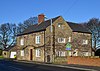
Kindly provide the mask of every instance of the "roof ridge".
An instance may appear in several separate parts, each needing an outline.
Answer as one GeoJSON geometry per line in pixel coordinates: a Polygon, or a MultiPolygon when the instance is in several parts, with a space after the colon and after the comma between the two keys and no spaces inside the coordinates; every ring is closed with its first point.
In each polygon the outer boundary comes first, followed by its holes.
{"type": "MultiPolygon", "coordinates": [[[[28,34],[33,32],[42,31],[46,29],[51,23],[50,24],[50,19],[47,19],[49,20],[44,21],[39,24],[38,23],[31,26],[26,29],[20,34],[17,36],[28,34]]],[[[50,18],[52,19],[52,23],[53,22],[60,17],[62,16],[56,16],[58,17],[50,18]]]]}
{"type": "Polygon", "coordinates": [[[52,20],[60,17],[61,16],[56,16],[58,17],[51,18],[40,23],[40,24],[48,21],[52,19],[52,20]]]}
{"type": "Polygon", "coordinates": [[[79,26],[79,23],[67,21],[65,22],[73,24],[78,24],[79,26]]]}

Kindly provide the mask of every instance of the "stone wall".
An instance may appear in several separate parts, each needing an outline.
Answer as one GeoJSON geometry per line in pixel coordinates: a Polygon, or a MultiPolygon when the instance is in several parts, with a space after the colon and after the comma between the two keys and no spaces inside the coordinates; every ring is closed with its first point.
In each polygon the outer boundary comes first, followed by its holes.
{"type": "Polygon", "coordinates": [[[43,48],[45,47],[40,47],[44,45],[44,31],[40,31],[42,32],[33,33],[20,36],[17,37],[17,46],[19,47],[16,47],[20,49],[17,51],[17,59],[20,60],[30,60],[30,57],[31,57],[32,57],[32,60],[35,61],[39,61],[43,62],[44,60],[44,56],[43,58],[44,54],[43,48]],[[41,49],[41,57],[37,58],[35,55],[35,50],[36,48],[41,49]],[[36,36],[42,36],[40,37],[41,41],[40,39],[40,44],[36,44],[36,36]],[[21,39],[24,39],[24,45],[21,45],[20,42],[21,39]],[[24,50],[24,56],[21,56],[21,50],[24,50]],[[33,55],[31,56],[30,56],[30,50],[32,49],[32,51],[33,55]]]}
{"type": "Polygon", "coordinates": [[[78,32],[73,32],[72,36],[72,40],[71,45],[72,43],[72,51],[75,51],[77,48],[78,53],[77,56],[91,56],[91,54],[92,48],[91,50],[92,46],[91,39],[91,34],[78,32]],[[87,40],[87,44],[83,44],[83,40],[87,40]],[[88,52],[88,55],[84,54],[88,52]]]}

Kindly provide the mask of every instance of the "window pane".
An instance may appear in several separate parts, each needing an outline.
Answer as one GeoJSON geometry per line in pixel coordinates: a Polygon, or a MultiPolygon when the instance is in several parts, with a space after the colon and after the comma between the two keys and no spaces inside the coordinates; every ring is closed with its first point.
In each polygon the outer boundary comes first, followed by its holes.
{"type": "Polygon", "coordinates": [[[60,57],[61,56],[65,56],[65,51],[58,51],[57,50],[56,55],[60,57]]]}
{"type": "Polygon", "coordinates": [[[58,23],[58,27],[61,27],[61,25],[62,24],[58,23]]]}
{"type": "Polygon", "coordinates": [[[21,56],[24,56],[24,50],[21,50],[21,56]]]}
{"type": "Polygon", "coordinates": [[[36,44],[40,44],[40,36],[36,36],[36,44]]]}
{"type": "Polygon", "coordinates": [[[68,42],[71,42],[71,37],[69,37],[68,40],[68,42]]]}
{"type": "Polygon", "coordinates": [[[58,38],[58,43],[65,43],[65,38],[58,38]]]}
{"type": "Polygon", "coordinates": [[[36,49],[36,57],[40,57],[41,56],[41,52],[40,49],[36,49]]]}
{"type": "Polygon", "coordinates": [[[88,44],[88,40],[83,40],[83,44],[88,44]]]}
{"type": "Polygon", "coordinates": [[[21,39],[20,41],[20,45],[24,45],[24,39],[21,39]]]}

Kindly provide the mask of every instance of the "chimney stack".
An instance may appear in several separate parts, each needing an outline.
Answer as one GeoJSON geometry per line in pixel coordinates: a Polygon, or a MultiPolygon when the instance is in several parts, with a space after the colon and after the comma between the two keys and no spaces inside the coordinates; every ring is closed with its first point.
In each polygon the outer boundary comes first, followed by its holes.
{"type": "Polygon", "coordinates": [[[45,15],[43,14],[39,14],[38,17],[38,24],[41,24],[39,23],[44,22],[45,15]]]}

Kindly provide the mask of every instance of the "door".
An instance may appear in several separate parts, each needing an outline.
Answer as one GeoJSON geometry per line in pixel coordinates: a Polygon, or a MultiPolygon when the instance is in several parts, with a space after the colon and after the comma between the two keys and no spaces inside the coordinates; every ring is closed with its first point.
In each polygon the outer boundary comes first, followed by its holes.
{"type": "Polygon", "coordinates": [[[47,55],[47,62],[50,63],[50,55],[47,55]]]}
{"type": "Polygon", "coordinates": [[[33,49],[30,49],[30,60],[33,60],[33,49]]]}

